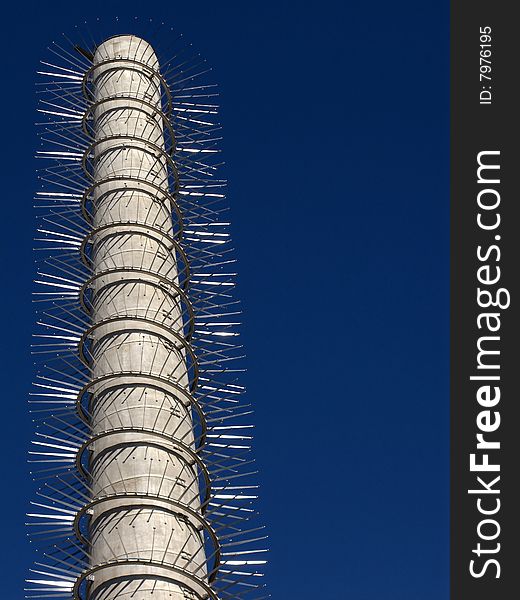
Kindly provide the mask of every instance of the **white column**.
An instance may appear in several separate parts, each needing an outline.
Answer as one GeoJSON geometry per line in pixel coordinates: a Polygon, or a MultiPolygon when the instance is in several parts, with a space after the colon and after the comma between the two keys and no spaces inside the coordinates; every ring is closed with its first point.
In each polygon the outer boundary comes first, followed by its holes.
{"type": "Polygon", "coordinates": [[[84,357],[92,364],[94,385],[90,409],[93,436],[87,451],[93,499],[91,507],[90,530],[93,580],[89,582],[88,600],[180,600],[208,598],[199,486],[201,469],[196,452],[189,389],[195,371],[186,339],[189,333],[189,314],[182,289],[187,269],[178,252],[178,218],[172,224],[172,207],[168,181],[170,159],[165,144],[164,101],[157,57],[148,43],[134,36],[125,35],[108,39],[97,48],[91,73],[93,95],[92,122],[93,139],[87,164],[93,179],[92,228],[88,250],[93,269],[88,301],[92,312],[92,326],[83,345],[84,357]]]}

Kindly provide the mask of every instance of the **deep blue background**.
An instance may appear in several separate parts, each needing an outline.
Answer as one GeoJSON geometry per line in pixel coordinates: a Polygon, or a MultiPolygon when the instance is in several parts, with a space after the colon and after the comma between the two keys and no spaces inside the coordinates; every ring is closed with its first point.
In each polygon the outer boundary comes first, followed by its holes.
{"type": "Polygon", "coordinates": [[[33,369],[29,349],[33,316],[31,302],[34,170],[35,72],[46,45],[88,17],[126,12],[163,20],[181,30],[210,61],[221,84],[227,170],[245,316],[245,335],[250,369],[245,379],[256,408],[256,452],[261,470],[263,517],[270,527],[271,565],[267,575],[271,593],[279,600],[448,600],[448,331],[449,326],[448,199],[448,3],[443,1],[303,2],[188,1],[147,3],[128,1],[120,4],[97,1],[11,3],[2,9],[1,123],[2,273],[2,451],[1,455],[2,511],[2,597],[21,600],[23,575],[33,558],[23,524],[31,487],[25,453],[32,429],[25,401],[33,369]]]}

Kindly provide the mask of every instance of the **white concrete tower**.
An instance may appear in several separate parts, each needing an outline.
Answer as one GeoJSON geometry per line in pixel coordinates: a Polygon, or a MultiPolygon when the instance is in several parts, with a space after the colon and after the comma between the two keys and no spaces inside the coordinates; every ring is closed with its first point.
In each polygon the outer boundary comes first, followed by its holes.
{"type": "Polygon", "coordinates": [[[93,95],[91,132],[94,138],[84,161],[92,179],[92,227],[85,253],[93,272],[87,297],[92,316],[92,326],[82,340],[82,357],[92,368],[93,385],[90,412],[92,435],[85,450],[93,496],[90,508],[91,571],[87,594],[89,600],[182,600],[209,598],[204,538],[205,522],[201,513],[199,478],[207,486],[204,467],[196,454],[190,388],[196,376],[196,364],[190,349],[190,309],[183,290],[188,280],[189,268],[178,242],[182,227],[176,213],[173,193],[176,180],[171,131],[166,149],[164,111],[170,110],[154,50],[145,40],[125,34],[108,39],[96,49],[89,78],[93,95]]]}
{"type": "Polygon", "coordinates": [[[42,63],[39,107],[41,148],[38,152],[40,189],[35,193],[38,209],[38,324],[34,354],[41,356],[30,397],[37,427],[29,456],[37,479],[43,481],[28,516],[31,535],[50,542],[28,577],[27,599],[49,597],[76,600],[266,600],[262,569],[266,562],[265,531],[256,520],[257,481],[252,446],[251,407],[241,380],[245,365],[240,332],[241,308],[236,292],[235,259],[228,222],[219,146],[221,136],[216,85],[204,77],[211,69],[180,37],[168,37],[169,51],[160,62],[145,36],[112,35],[113,25],[104,35],[98,28],[101,44],[85,47],[55,43],[42,63]]]}

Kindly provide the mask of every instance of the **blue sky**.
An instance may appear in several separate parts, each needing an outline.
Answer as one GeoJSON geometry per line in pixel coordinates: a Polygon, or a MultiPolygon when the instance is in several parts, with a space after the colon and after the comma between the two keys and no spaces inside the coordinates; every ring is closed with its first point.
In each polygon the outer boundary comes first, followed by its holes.
{"type": "MultiPolygon", "coordinates": [[[[249,358],[245,381],[256,410],[256,454],[261,471],[263,517],[269,528],[271,552],[267,583],[277,599],[440,600],[448,599],[449,417],[449,126],[448,2],[357,2],[178,2],[150,4],[129,0],[124,3],[126,13],[165,22],[180,30],[211,63],[222,90],[225,158],[245,320],[244,338],[249,358]]],[[[34,271],[32,198],[35,188],[35,73],[46,46],[64,32],[73,38],[76,24],[121,14],[122,4],[96,1],[9,4],[3,11],[2,106],[3,226],[1,242],[3,279],[1,364],[3,368],[2,505],[3,512],[2,587],[5,598],[23,598],[22,580],[34,556],[25,536],[24,515],[32,488],[25,455],[32,428],[25,404],[33,369],[29,348],[33,317],[30,296],[34,271]]]]}

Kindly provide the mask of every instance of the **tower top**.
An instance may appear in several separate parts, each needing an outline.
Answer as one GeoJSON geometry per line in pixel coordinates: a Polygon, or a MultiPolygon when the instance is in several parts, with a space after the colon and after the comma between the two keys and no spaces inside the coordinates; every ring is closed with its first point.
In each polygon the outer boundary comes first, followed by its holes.
{"type": "Polygon", "coordinates": [[[130,60],[139,62],[154,68],[158,68],[158,59],[152,46],[144,39],[132,34],[118,34],[107,39],[98,46],[94,54],[94,64],[98,64],[108,60],[130,60]]]}

